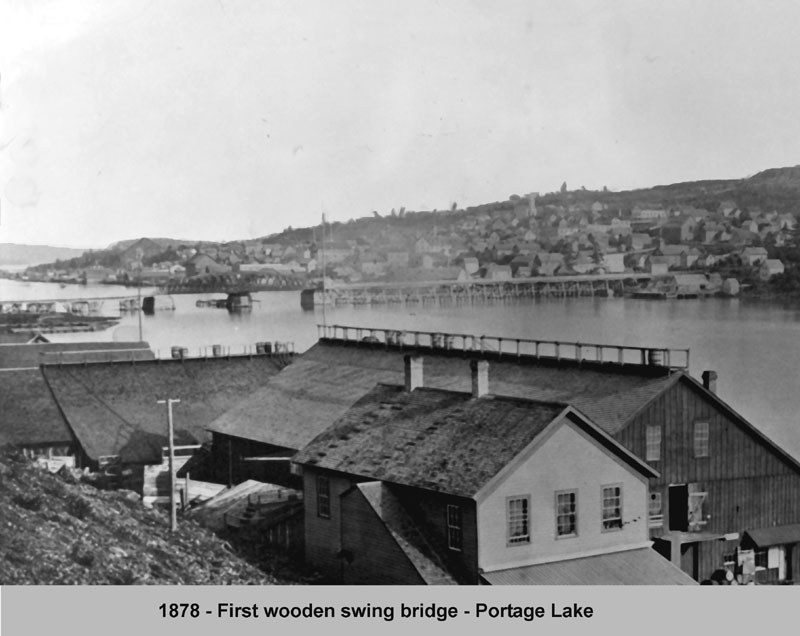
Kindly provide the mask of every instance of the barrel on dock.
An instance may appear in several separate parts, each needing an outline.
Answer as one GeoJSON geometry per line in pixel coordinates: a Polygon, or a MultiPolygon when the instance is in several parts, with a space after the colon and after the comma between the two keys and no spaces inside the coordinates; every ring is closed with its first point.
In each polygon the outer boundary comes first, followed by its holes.
{"type": "Polygon", "coordinates": [[[212,352],[214,357],[218,357],[222,356],[222,345],[216,344],[212,346],[212,352]]]}
{"type": "Polygon", "coordinates": [[[171,349],[171,355],[173,359],[181,359],[187,357],[189,352],[188,348],[183,347],[179,346],[172,346],[171,349]]]}
{"type": "Polygon", "coordinates": [[[650,349],[648,352],[648,364],[654,366],[659,366],[663,365],[663,351],[656,349],[650,349]]]}
{"type": "Polygon", "coordinates": [[[260,355],[272,354],[272,342],[256,342],[256,354],[260,355]]]}

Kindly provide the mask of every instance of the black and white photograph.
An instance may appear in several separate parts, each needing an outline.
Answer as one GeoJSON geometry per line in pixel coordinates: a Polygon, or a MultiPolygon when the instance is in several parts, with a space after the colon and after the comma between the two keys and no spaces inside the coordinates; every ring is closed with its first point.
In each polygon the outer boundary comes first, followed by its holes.
{"type": "MultiPolygon", "coordinates": [[[[492,0],[4,0],[0,9],[0,585],[7,586],[604,586],[773,586],[792,586],[800,576],[800,58],[800,4],[794,1],[492,0]]],[[[592,610],[574,603],[549,615],[585,620],[592,610]]],[[[222,618],[249,618],[250,609],[219,606],[222,618]]]]}

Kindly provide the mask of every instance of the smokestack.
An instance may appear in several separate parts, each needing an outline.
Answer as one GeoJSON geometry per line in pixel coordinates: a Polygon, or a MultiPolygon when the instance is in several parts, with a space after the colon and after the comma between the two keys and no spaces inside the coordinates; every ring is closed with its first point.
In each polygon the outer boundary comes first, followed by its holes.
{"type": "Polygon", "coordinates": [[[486,395],[489,393],[489,379],[488,375],[489,363],[484,360],[473,360],[470,362],[472,385],[472,397],[477,399],[486,395]]]}
{"type": "Polygon", "coordinates": [[[405,391],[410,392],[415,389],[423,386],[423,357],[418,355],[406,355],[404,358],[405,384],[405,391]]]}
{"type": "Polygon", "coordinates": [[[717,390],[717,372],[712,370],[707,370],[702,373],[702,377],[703,385],[709,392],[716,394],[717,390]]]}

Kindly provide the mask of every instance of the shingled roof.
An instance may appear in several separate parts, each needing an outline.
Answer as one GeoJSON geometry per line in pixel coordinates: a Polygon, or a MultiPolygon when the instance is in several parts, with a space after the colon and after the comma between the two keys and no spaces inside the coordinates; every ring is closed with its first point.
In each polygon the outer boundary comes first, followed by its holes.
{"type": "Polygon", "coordinates": [[[129,342],[116,343],[102,342],[84,342],[80,343],[8,343],[0,344],[0,446],[10,444],[18,446],[47,445],[65,445],[73,442],[74,438],[42,375],[40,365],[44,360],[69,359],[103,356],[103,358],[144,359],[154,357],[147,343],[129,342]]]}
{"type": "Polygon", "coordinates": [[[62,445],[72,443],[73,438],[38,368],[14,371],[0,370],[0,446],[11,445],[19,446],[40,445],[62,445]]]}
{"type": "Polygon", "coordinates": [[[469,393],[423,388],[408,392],[401,386],[378,384],[327,430],[318,436],[294,457],[297,462],[377,480],[433,490],[471,498],[566,409],[566,405],[491,396],[475,399],[469,393]]]}
{"type": "MultiPolygon", "coordinates": [[[[403,382],[404,355],[410,351],[380,346],[365,346],[322,340],[313,346],[246,400],[221,416],[209,426],[212,431],[299,450],[328,427],[378,382],[398,384],[403,382]]],[[[497,395],[572,404],[610,434],[617,432],[637,410],[665,389],[677,376],[629,373],[610,363],[601,369],[572,366],[543,365],[514,358],[490,359],[490,391],[497,395]]],[[[424,386],[459,391],[470,391],[469,360],[465,356],[425,351],[424,386]]]]}
{"type": "Polygon", "coordinates": [[[650,477],[656,473],[571,407],[563,404],[492,395],[476,398],[470,393],[428,388],[417,388],[409,392],[402,386],[378,384],[330,427],[301,450],[294,458],[294,462],[349,474],[358,477],[426,489],[463,497],[474,497],[509,465],[544,432],[564,419],[569,419],[628,464],[650,477]]]}
{"type": "Polygon", "coordinates": [[[90,458],[95,459],[104,455],[123,455],[126,461],[155,461],[160,459],[160,449],[166,442],[166,417],[164,404],[157,404],[158,399],[175,398],[182,401],[173,407],[174,424],[179,443],[195,443],[208,437],[207,428],[212,421],[248,396],[280,370],[282,365],[270,356],[142,361],[133,363],[50,365],[43,367],[43,374],[71,429],[90,458]]]}

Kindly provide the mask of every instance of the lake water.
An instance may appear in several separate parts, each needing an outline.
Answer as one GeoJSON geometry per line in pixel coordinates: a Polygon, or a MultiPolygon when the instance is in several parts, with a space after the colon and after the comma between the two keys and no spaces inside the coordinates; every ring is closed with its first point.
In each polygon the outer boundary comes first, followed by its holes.
{"type": "MultiPolygon", "coordinates": [[[[570,299],[526,300],[478,305],[444,306],[343,307],[326,309],[327,324],[409,330],[449,332],[547,340],[576,341],[645,347],[690,348],[690,374],[699,379],[703,369],[718,371],[718,395],[789,452],[800,459],[800,317],[800,304],[719,299],[659,301],[613,298],[576,298],[570,299]]],[[[142,316],[143,338],[164,358],[175,345],[189,347],[191,355],[218,343],[238,353],[260,341],[291,341],[301,353],[317,340],[317,326],[323,319],[321,308],[304,312],[300,307],[300,292],[261,292],[252,297],[260,302],[249,313],[231,314],[224,309],[196,308],[196,300],[224,295],[173,295],[176,311],[157,311],[154,316],[142,316]]],[[[135,296],[137,290],[114,286],[78,286],[0,280],[0,300],[135,296]]],[[[119,326],[98,333],[51,335],[53,341],[104,340],[138,340],[138,314],[123,315],[119,326]]],[[[119,316],[117,300],[104,302],[104,313],[119,316]]]]}

